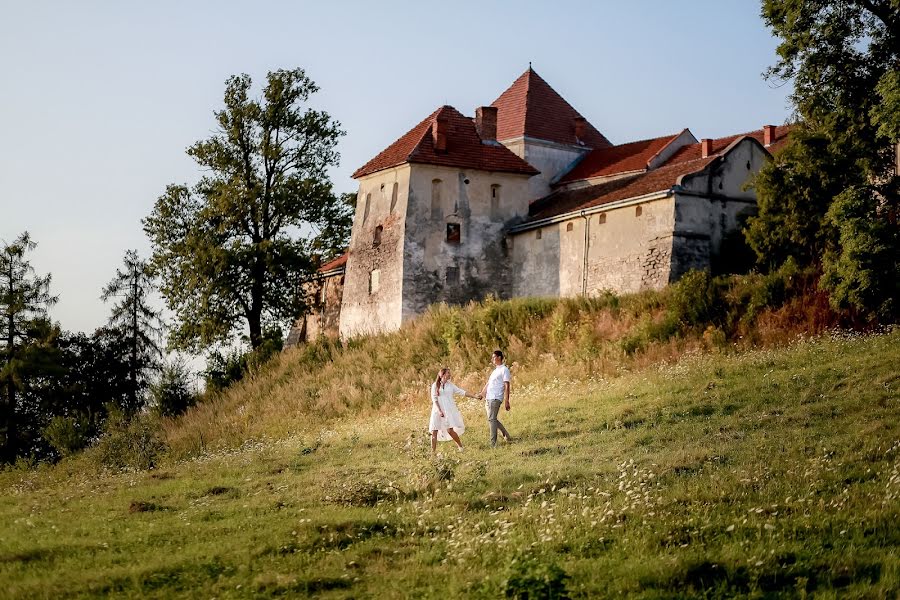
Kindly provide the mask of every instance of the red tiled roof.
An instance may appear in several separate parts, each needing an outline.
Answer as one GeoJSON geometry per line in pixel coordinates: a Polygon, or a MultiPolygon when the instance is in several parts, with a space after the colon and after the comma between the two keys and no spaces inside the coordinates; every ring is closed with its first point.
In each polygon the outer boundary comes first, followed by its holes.
{"type": "Polygon", "coordinates": [[[602,148],[594,149],[589,153],[568,173],[559,181],[562,183],[633,171],[646,170],[648,166],[648,161],[668,144],[678,137],[679,133],[672,135],[602,148]]]}
{"type": "MultiPolygon", "coordinates": [[[[739,138],[744,137],[751,137],[757,140],[760,144],[764,144],[764,134],[762,129],[712,140],[712,150],[711,154],[717,154],[723,151],[733,142],[739,138]]],[[[676,151],[665,164],[671,164],[684,161],[697,159],[701,157],[701,144],[699,143],[685,146],[676,151]]],[[[772,144],[766,148],[771,154],[778,152],[788,142],[788,134],[792,128],[791,124],[785,126],[776,126],[774,139],[772,144]]]]}
{"type": "MultiPolygon", "coordinates": [[[[575,136],[575,119],[582,116],[536,73],[530,68],[491,104],[498,109],[497,140],[505,140],[526,136],[533,138],[571,145],[581,145],[575,136]]],[[[610,142],[590,123],[586,122],[586,134],[581,141],[586,147],[595,148],[609,146],[610,142]]]]}
{"type": "Polygon", "coordinates": [[[322,273],[344,266],[346,264],[349,254],[345,252],[345,253],[338,257],[331,260],[320,266],[318,270],[321,274],[322,273]]]}
{"type": "Polygon", "coordinates": [[[473,120],[464,116],[451,106],[442,106],[392,144],[353,173],[353,177],[358,178],[388,168],[409,162],[492,171],[508,172],[534,175],[540,173],[535,168],[500,144],[485,144],[478,135],[473,120]],[[433,123],[439,116],[447,120],[446,151],[442,152],[435,151],[431,131],[433,123]]]}
{"type": "Polygon", "coordinates": [[[533,202],[529,207],[529,221],[548,218],[621,200],[667,190],[674,186],[680,176],[699,172],[717,157],[712,156],[704,159],[698,159],[665,165],[659,168],[628,177],[605,182],[592,186],[567,190],[560,190],[533,202]]]}

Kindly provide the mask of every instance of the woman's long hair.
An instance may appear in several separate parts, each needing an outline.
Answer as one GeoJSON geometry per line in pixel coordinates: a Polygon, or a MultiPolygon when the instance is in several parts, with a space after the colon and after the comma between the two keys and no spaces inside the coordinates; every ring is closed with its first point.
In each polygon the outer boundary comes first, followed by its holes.
{"type": "Polygon", "coordinates": [[[436,388],[437,393],[440,394],[441,390],[442,390],[443,384],[442,378],[443,374],[450,371],[450,369],[446,367],[442,367],[438,372],[435,382],[436,388]]]}

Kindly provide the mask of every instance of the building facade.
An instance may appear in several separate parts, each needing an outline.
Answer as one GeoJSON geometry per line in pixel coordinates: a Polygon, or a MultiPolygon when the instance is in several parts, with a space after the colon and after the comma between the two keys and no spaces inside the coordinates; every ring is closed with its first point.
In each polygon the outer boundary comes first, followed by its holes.
{"type": "Polygon", "coordinates": [[[478,107],[473,119],[446,105],[439,108],[354,173],[360,187],[348,253],[324,267],[310,293],[316,295],[315,310],[295,324],[288,345],[323,335],[346,337],[395,330],[436,302],[463,303],[488,297],[596,295],[606,290],[622,293],[661,288],[692,269],[708,268],[713,260],[728,262],[720,253],[724,236],[740,227],[740,219],[755,207],[755,196],[744,184],[787,139],[788,127],[765,126],[760,130],[726,138],[697,140],[688,129],[653,139],[614,145],[530,68],[489,106],[478,107]]]}

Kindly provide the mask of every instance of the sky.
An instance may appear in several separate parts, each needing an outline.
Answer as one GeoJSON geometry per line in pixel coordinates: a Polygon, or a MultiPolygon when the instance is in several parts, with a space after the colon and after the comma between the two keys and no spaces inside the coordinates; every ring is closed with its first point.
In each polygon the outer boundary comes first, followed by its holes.
{"type": "Polygon", "coordinates": [[[759,3],[748,0],[491,2],[210,1],[0,1],[0,241],[10,242],[26,229],[38,244],[30,259],[38,274],[52,273],[52,292],[60,297],[50,315],[66,330],[91,332],[107,320],[110,308],[99,300],[102,287],[112,279],[128,248],[148,257],[151,249],[140,224],[169,183],[194,184],[201,174],[184,149],[214,132],[213,112],[221,108],[225,80],[232,74],[248,73],[258,85],[270,70],[302,67],[321,89],[310,102],[339,121],[346,132],[339,145],[342,161],[330,171],[337,192],[356,191],[352,172],[444,103],[472,116],[476,107],[492,103],[531,63],[535,71],[615,144],[675,133],[688,126],[697,138],[719,137],[789,120],[789,86],[766,82],[761,73],[775,61],[777,43],[759,16],[759,3]]]}

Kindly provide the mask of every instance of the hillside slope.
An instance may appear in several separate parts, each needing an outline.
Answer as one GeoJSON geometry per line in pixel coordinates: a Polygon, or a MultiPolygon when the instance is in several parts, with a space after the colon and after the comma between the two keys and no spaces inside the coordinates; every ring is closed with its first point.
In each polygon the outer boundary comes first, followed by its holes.
{"type": "Polygon", "coordinates": [[[83,459],[32,472],[9,471],[0,475],[0,573],[2,597],[253,597],[315,595],[322,597],[492,597],[555,592],[574,597],[625,595],[644,598],[758,596],[897,597],[900,583],[900,331],[882,335],[826,338],[798,342],[785,349],[693,355],[676,364],[610,379],[571,379],[567,363],[516,375],[511,410],[503,419],[517,441],[492,451],[486,447],[486,425],[477,401],[460,403],[468,426],[462,455],[443,445],[439,457],[430,457],[425,433],[428,405],[424,396],[393,410],[363,411],[278,442],[253,442],[147,472],[97,475],[83,459]]]}

